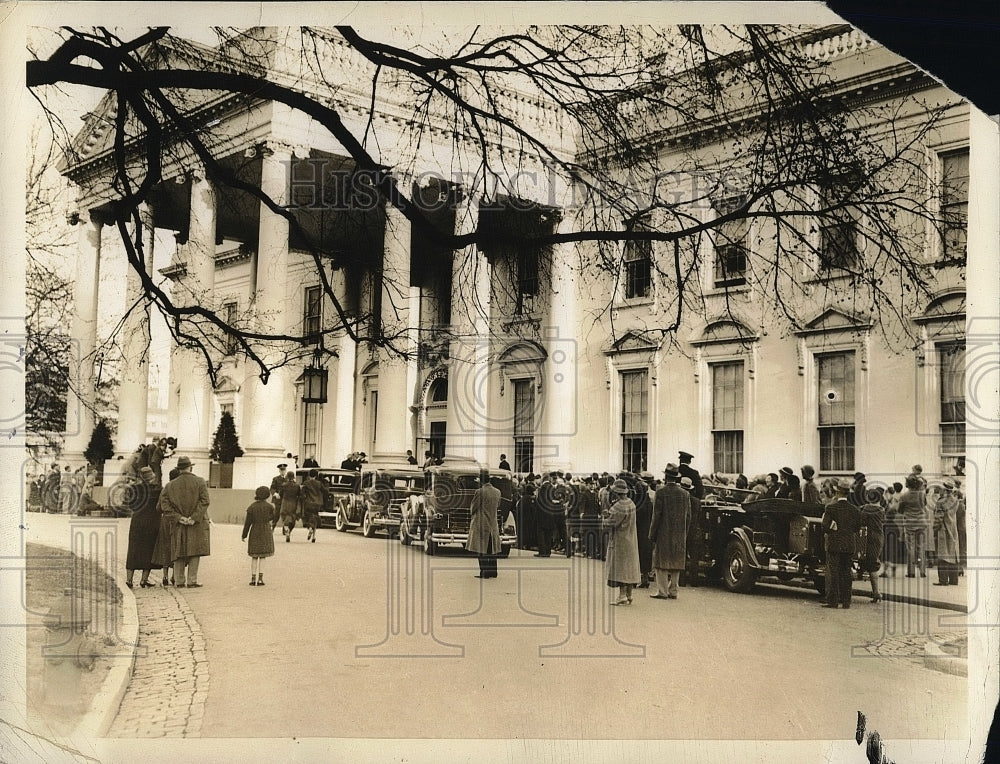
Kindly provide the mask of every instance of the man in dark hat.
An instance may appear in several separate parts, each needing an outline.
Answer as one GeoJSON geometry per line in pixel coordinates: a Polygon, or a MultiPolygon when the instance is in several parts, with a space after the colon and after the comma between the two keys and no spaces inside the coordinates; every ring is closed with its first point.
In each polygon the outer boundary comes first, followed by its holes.
{"type": "Polygon", "coordinates": [[[850,608],[852,589],[851,563],[856,550],[857,536],[861,526],[861,511],[847,499],[852,490],[852,485],[841,479],[835,479],[831,487],[834,493],[835,500],[826,507],[822,521],[827,540],[826,579],[825,601],[822,607],[835,608],[841,604],[845,609],[850,608]]]}
{"type": "Polygon", "coordinates": [[[679,451],[679,464],[678,469],[680,477],[688,477],[692,480],[693,486],[692,494],[700,500],[704,498],[704,491],[702,479],[699,472],[691,466],[693,455],[685,451],[679,451]]]}
{"type": "Polygon", "coordinates": [[[505,470],[510,470],[511,468],[509,463],[507,460],[506,454],[501,454],[498,466],[498,469],[505,470]]]}
{"type": "Polygon", "coordinates": [[[177,514],[177,525],[172,541],[175,586],[195,588],[202,585],[197,581],[200,557],[210,555],[210,524],[208,513],[210,499],[206,481],[191,473],[192,461],[187,456],[181,456],[177,463],[178,476],[167,483],[161,494],[160,502],[164,512],[173,512],[177,514]]]}
{"type": "Polygon", "coordinates": [[[676,599],[680,573],[686,566],[686,543],[691,514],[691,505],[689,495],[679,484],[681,477],[677,465],[668,464],[665,470],[665,483],[656,493],[653,508],[653,514],[647,537],[654,542],[653,560],[657,590],[651,597],[659,599],[676,599]]]}

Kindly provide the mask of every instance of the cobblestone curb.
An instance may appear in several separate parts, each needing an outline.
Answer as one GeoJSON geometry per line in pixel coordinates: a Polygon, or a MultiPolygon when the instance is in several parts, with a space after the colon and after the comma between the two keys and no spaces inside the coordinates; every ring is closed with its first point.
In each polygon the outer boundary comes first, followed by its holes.
{"type": "Polygon", "coordinates": [[[204,640],[200,626],[182,594],[174,587],[158,587],[142,590],[136,598],[139,618],[139,644],[132,677],[107,736],[112,738],[191,737],[200,735],[209,685],[209,671],[204,640]]]}
{"type": "Polygon", "coordinates": [[[134,594],[117,577],[113,577],[121,594],[122,612],[122,629],[115,644],[106,646],[107,650],[114,650],[117,654],[111,657],[117,659],[110,669],[100,689],[93,699],[91,709],[81,721],[76,730],[76,734],[83,737],[104,737],[112,725],[128,686],[133,673],[136,655],[135,650],[139,636],[138,616],[134,594]]]}
{"type": "Polygon", "coordinates": [[[924,648],[924,666],[930,669],[963,677],[968,677],[968,663],[967,659],[944,651],[937,640],[931,639],[926,642],[924,648]]]}

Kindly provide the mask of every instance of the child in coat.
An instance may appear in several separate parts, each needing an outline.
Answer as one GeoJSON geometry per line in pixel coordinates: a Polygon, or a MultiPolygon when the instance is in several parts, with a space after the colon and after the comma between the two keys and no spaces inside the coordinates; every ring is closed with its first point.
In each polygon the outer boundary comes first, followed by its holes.
{"type": "Polygon", "coordinates": [[[251,586],[264,586],[261,569],[263,558],[272,556],[274,552],[274,545],[271,524],[274,508],[267,500],[271,493],[267,486],[259,486],[255,492],[255,500],[248,508],[242,535],[242,539],[246,541],[249,535],[248,554],[251,558],[251,586]]]}

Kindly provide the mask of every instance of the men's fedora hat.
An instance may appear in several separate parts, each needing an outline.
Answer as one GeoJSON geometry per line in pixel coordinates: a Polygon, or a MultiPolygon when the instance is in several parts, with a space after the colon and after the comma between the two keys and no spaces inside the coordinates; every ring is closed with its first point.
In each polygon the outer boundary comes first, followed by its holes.
{"type": "Polygon", "coordinates": [[[184,469],[192,466],[194,464],[189,457],[183,456],[178,459],[177,466],[178,469],[184,469]]]}

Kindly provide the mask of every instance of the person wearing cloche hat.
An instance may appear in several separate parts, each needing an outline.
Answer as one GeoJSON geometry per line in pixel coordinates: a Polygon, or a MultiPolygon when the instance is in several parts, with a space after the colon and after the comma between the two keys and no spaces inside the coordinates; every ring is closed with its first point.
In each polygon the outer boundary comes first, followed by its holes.
{"type": "Polygon", "coordinates": [[[782,467],[779,473],[780,484],[775,494],[775,498],[781,498],[802,501],[802,493],[798,477],[790,467],[782,467]]]}
{"type": "Polygon", "coordinates": [[[629,497],[629,485],[621,478],[614,481],[609,490],[611,504],[609,508],[602,516],[602,524],[608,535],[608,542],[605,565],[608,586],[619,589],[618,597],[611,605],[623,605],[632,603],[632,590],[639,584],[641,577],[634,503],[629,497]]]}
{"type": "Polygon", "coordinates": [[[825,608],[837,608],[840,604],[846,609],[850,608],[852,589],[852,573],[851,562],[856,550],[857,536],[861,526],[861,511],[846,498],[852,491],[852,484],[843,479],[832,479],[831,489],[835,498],[825,509],[822,521],[827,540],[825,608]]]}
{"type": "Polygon", "coordinates": [[[140,586],[144,588],[156,586],[148,581],[151,569],[162,567],[153,561],[153,554],[160,528],[160,512],[156,509],[161,490],[156,480],[155,470],[148,466],[144,466],[139,471],[141,481],[130,487],[131,499],[128,503],[132,511],[130,522],[126,560],[126,585],[132,589],[135,570],[141,570],[140,586]]]}
{"type": "MultiPolygon", "coordinates": [[[[686,545],[688,532],[691,522],[691,503],[687,491],[678,483],[681,478],[679,468],[669,463],[665,469],[665,484],[656,491],[653,509],[653,515],[648,534],[649,539],[654,543],[653,561],[657,591],[649,596],[658,599],[676,599],[680,573],[686,566],[686,545]]],[[[697,483],[692,479],[692,496],[697,496],[697,483]]]]}

